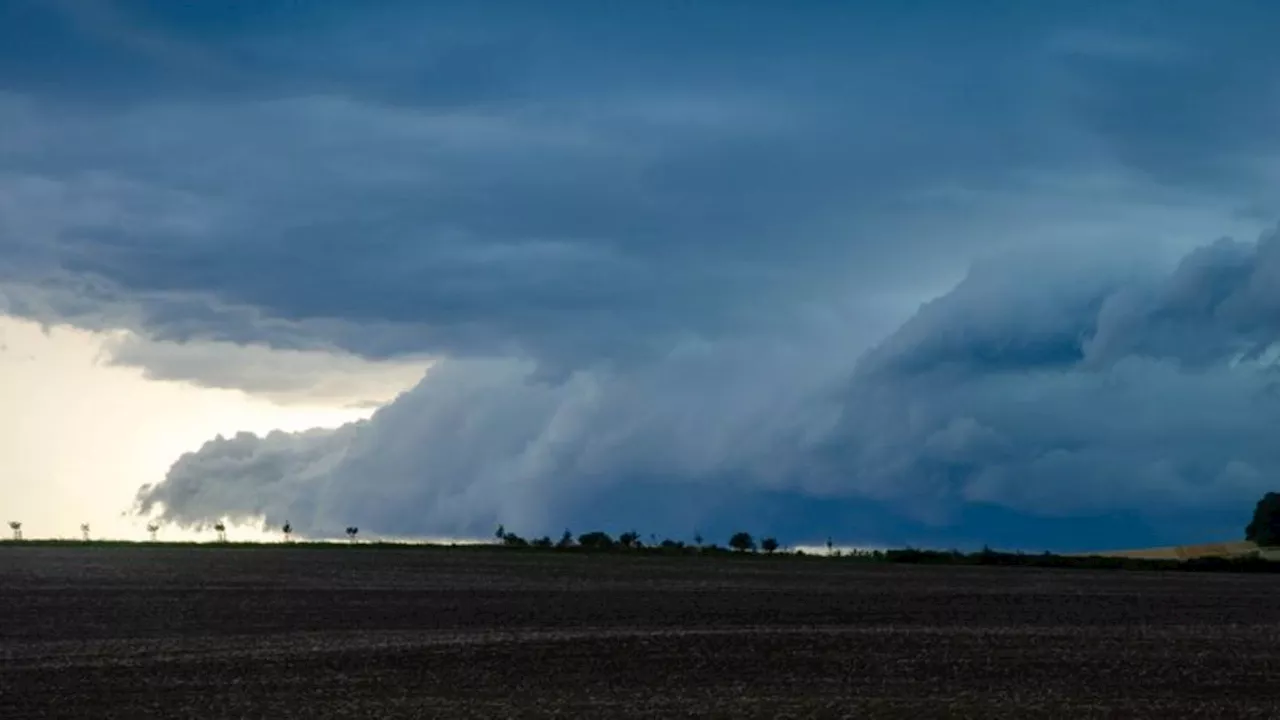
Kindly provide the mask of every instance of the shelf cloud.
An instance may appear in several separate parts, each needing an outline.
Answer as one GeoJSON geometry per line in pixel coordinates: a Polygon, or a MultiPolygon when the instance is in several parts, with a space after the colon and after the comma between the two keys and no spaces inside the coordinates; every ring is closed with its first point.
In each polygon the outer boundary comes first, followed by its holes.
{"type": "Polygon", "coordinates": [[[1272,7],[1243,4],[1153,13],[1150,2],[1094,3],[1006,12],[949,5],[777,8],[764,4],[523,7],[391,2],[365,7],[58,1],[0,8],[0,311],[14,317],[111,333],[104,361],[141,368],[151,378],[240,391],[283,402],[380,403],[373,418],[336,429],[213,438],[139,491],[137,509],[185,525],[225,516],[281,523],[318,535],[355,523],[370,533],[488,535],[497,523],[531,534],[595,525],[679,534],[751,527],[803,539],[1069,547],[1230,535],[1277,468],[1267,433],[1278,405],[1272,387],[1277,301],[1277,97],[1272,7]]]}

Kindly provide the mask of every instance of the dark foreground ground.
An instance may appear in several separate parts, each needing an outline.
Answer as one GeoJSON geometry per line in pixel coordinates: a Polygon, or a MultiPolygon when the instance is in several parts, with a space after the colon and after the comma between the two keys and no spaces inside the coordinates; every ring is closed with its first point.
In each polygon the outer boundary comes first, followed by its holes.
{"type": "Polygon", "coordinates": [[[1280,717],[1280,576],[1262,576],[867,565],[828,560],[623,557],[465,550],[159,548],[155,547],[48,548],[0,546],[0,718],[201,718],[600,717],[803,717],[1142,718],[1280,717]]]}

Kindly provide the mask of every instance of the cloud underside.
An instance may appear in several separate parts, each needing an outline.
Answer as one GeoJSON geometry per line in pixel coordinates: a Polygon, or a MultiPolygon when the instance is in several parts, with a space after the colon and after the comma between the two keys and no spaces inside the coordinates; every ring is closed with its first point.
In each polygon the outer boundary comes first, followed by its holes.
{"type": "Polygon", "coordinates": [[[1214,531],[1268,487],[1280,469],[1280,447],[1272,437],[1280,415],[1275,359],[1280,303],[1280,242],[1273,233],[1256,243],[1221,241],[1193,251],[1168,275],[1090,272],[1074,279],[1037,263],[997,263],[977,268],[951,292],[927,304],[901,328],[858,359],[836,341],[840,328],[815,325],[786,339],[683,346],[657,361],[631,369],[585,368],[557,381],[538,377],[528,363],[448,360],[432,368],[420,385],[364,422],[332,431],[218,439],[179,460],[165,481],[140,493],[141,508],[181,524],[222,516],[259,517],[322,535],[350,522],[380,533],[482,535],[499,522],[528,532],[553,533],[563,527],[644,525],[645,530],[678,534],[752,521],[812,539],[830,532],[854,541],[868,533],[907,539],[915,533],[981,542],[983,512],[1044,518],[1043,524],[1024,529],[1021,543],[1089,544],[1091,539],[1065,537],[1056,520],[1137,517],[1130,534],[1160,536],[1191,526],[1214,531]],[[760,509],[798,504],[807,507],[804,522],[760,509]],[[895,519],[871,519],[871,507],[895,519]]]}
{"type": "MultiPolygon", "coordinates": [[[[947,289],[976,255],[1065,244],[1094,247],[1187,233],[1236,231],[1188,217],[1187,207],[1212,207],[1215,214],[1273,214],[1275,95],[1267,89],[1277,50],[1266,33],[1221,37],[1195,18],[1106,17],[1029,14],[1001,31],[999,49],[975,49],[971,24],[1011,21],[940,6],[903,16],[869,8],[795,11],[743,7],[729,24],[722,7],[663,8],[531,14],[514,6],[482,15],[444,2],[428,11],[403,2],[357,12],[299,8],[297,24],[249,6],[208,11],[165,3],[88,3],[63,0],[0,23],[0,302],[22,317],[137,330],[162,341],[247,343],[294,349],[331,349],[372,358],[424,355],[531,357],[549,374],[566,373],[594,361],[654,360],[688,336],[717,338],[759,331],[763,322],[791,325],[796,306],[846,304],[900,321],[919,300],[947,289]],[[35,45],[81,62],[23,62],[4,54],[35,45]],[[194,40],[201,22],[246,32],[194,40]],[[680,27],[715,29],[715,43],[681,32],[680,27]],[[983,95],[970,99],[971,77],[983,77],[983,95]],[[807,32],[775,32],[782,21],[807,32]]],[[[1225,13],[1239,27],[1265,26],[1240,7],[1225,13]]]]}

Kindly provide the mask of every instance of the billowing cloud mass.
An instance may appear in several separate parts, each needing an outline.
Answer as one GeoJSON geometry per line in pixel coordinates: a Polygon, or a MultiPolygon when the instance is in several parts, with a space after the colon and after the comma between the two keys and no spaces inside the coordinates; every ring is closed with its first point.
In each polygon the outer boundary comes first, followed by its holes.
{"type": "Polygon", "coordinates": [[[177,462],[165,483],[142,493],[144,504],[161,503],[171,518],[189,523],[225,512],[283,520],[317,532],[354,517],[386,532],[479,534],[499,522],[542,530],[563,524],[640,522],[668,533],[731,522],[706,495],[725,494],[764,502],[777,493],[881,503],[925,523],[945,525],[970,504],[1041,516],[1088,516],[1113,511],[1195,513],[1238,510],[1267,488],[1280,467],[1280,447],[1271,438],[1280,416],[1276,350],[1280,350],[1280,236],[1270,234],[1257,244],[1222,241],[1195,251],[1165,276],[1058,275],[1058,268],[1021,265],[976,268],[956,289],[929,304],[858,362],[831,327],[753,342],[682,346],[641,370],[585,369],[557,382],[538,378],[527,364],[501,361],[445,362],[430,371],[419,386],[365,422],[330,433],[218,439],[177,462]],[[644,517],[628,505],[643,496],[644,517]]]}
{"type": "Polygon", "coordinates": [[[1280,268],[1272,226],[1279,215],[1276,124],[1280,117],[1272,7],[1252,3],[1159,10],[1147,1],[1008,9],[872,3],[795,7],[758,3],[525,6],[390,2],[362,7],[64,1],[0,5],[0,310],[19,317],[125,334],[107,347],[111,362],[142,367],[149,376],[271,396],[383,400],[428,366],[418,383],[365,421],[335,430],[211,439],[138,494],[139,510],[191,525],[217,517],[261,518],[322,536],[354,522],[370,533],[487,535],[498,522],[528,534],[599,526],[684,535],[746,527],[788,539],[1080,547],[1235,536],[1242,514],[1280,468],[1267,436],[1280,402],[1271,390],[1280,268]]]}

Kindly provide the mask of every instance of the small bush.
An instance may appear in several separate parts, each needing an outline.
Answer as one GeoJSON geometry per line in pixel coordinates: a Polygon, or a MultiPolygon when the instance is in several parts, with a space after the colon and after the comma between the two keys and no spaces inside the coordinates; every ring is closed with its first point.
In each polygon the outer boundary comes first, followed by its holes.
{"type": "Polygon", "coordinates": [[[743,532],[737,532],[729,539],[729,546],[739,552],[743,552],[754,551],[756,547],[755,541],[749,533],[743,532]]]}
{"type": "Polygon", "coordinates": [[[584,548],[598,550],[605,550],[614,548],[616,544],[613,538],[605,532],[599,531],[592,531],[578,536],[578,544],[584,548]]]}

